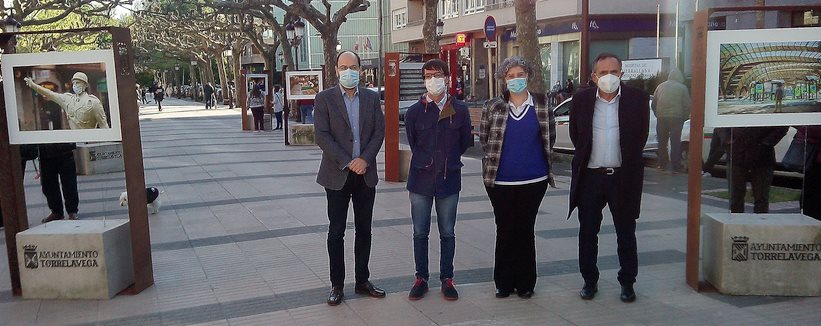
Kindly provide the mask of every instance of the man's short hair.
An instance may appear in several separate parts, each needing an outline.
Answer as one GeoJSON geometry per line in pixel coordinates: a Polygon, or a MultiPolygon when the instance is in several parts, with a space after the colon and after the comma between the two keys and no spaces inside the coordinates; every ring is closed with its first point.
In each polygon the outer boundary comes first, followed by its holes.
{"type": "Polygon", "coordinates": [[[426,61],[422,68],[422,72],[424,75],[424,71],[427,70],[441,71],[445,76],[450,76],[449,69],[446,63],[443,61],[439,59],[433,59],[426,61]]]}
{"type": "Polygon", "coordinates": [[[619,65],[619,70],[623,69],[622,68],[622,62],[620,58],[616,55],[612,53],[604,52],[605,53],[600,53],[594,60],[592,64],[592,69],[595,74],[595,72],[596,66],[598,62],[604,60],[608,58],[612,58],[616,59],[619,65]]]}
{"type": "Polygon", "coordinates": [[[354,54],[357,60],[357,65],[359,65],[361,69],[361,61],[360,56],[356,53],[352,51],[348,50],[346,50],[338,53],[336,57],[336,66],[340,65],[339,64],[339,59],[343,54],[348,53],[354,54]]]}

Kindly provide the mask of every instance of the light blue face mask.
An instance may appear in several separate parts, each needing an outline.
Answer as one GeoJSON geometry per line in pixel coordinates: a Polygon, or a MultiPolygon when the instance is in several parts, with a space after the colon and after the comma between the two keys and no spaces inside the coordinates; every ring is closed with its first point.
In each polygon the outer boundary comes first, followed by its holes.
{"type": "Polygon", "coordinates": [[[80,95],[84,90],[84,87],[83,87],[79,85],[73,85],[72,89],[73,89],[74,94],[80,95]]]}
{"type": "Polygon", "coordinates": [[[527,86],[527,79],[525,78],[513,78],[515,79],[508,80],[506,84],[508,90],[513,93],[520,93],[526,90],[527,86]]]}
{"type": "Polygon", "coordinates": [[[343,71],[339,72],[339,81],[342,87],[350,89],[356,87],[359,83],[359,71],[348,69],[343,71]]]}

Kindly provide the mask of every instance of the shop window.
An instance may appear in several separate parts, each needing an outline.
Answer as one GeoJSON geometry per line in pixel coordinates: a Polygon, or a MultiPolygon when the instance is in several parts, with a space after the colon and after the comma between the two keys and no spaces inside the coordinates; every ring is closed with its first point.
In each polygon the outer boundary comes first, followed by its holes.
{"type": "Polygon", "coordinates": [[[539,50],[540,52],[540,57],[542,64],[542,77],[544,82],[548,87],[548,89],[552,87],[550,83],[551,79],[550,80],[551,68],[551,43],[546,43],[544,44],[540,44],[539,50]]]}
{"type": "MultiPolygon", "coordinates": [[[[580,48],[579,41],[573,41],[569,42],[563,42],[563,70],[562,68],[563,84],[568,79],[572,80],[575,86],[578,86],[580,70],[580,48]]],[[[578,87],[573,88],[578,90],[578,87]]]]}

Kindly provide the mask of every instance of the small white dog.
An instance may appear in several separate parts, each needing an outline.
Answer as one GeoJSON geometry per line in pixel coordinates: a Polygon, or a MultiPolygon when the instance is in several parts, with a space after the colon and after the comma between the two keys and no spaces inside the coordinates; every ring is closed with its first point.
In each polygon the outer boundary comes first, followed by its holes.
{"type": "MultiPolygon", "coordinates": [[[[147,208],[148,208],[150,214],[155,214],[159,212],[161,204],[161,201],[159,197],[161,193],[156,187],[150,187],[146,189],[147,208]]],[[[122,192],[119,199],[120,205],[124,207],[128,205],[128,197],[127,192],[122,192]]]]}

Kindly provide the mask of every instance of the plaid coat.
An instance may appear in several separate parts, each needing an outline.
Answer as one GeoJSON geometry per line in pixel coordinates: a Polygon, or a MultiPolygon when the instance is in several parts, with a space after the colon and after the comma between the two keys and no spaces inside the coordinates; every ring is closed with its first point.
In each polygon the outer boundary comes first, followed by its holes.
{"type": "MultiPolygon", "coordinates": [[[[483,174],[483,180],[486,187],[493,187],[495,181],[503,145],[506,125],[509,114],[509,92],[505,91],[500,97],[488,101],[483,110],[480,128],[480,142],[485,155],[482,160],[483,174]]],[[[544,148],[544,155],[551,169],[550,154],[556,139],[556,123],[554,113],[547,105],[546,97],[542,94],[531,93],[540,127],[544,148]]],[[[552,172],[548,175],[552,183],[552,172]]]]}

